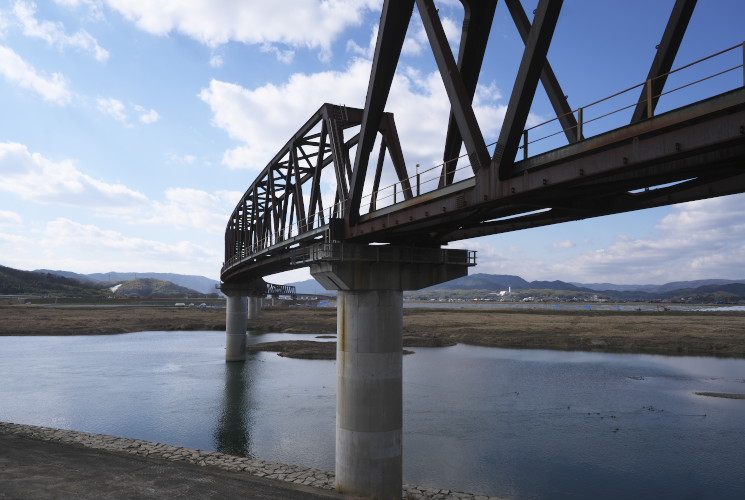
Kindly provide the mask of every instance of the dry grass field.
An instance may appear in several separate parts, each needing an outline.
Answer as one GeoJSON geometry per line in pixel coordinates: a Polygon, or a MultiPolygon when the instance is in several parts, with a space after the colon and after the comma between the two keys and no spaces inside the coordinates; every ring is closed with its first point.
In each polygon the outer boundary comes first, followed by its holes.
{"type": "MultiPolygon", "coordinates": [[[[439,309],[404,309],[404,345],[409,346],[435,346],[459,343],[499,347],[677,355],[697,355],[745,358],[745,312],[699,312],[657,311],[641,312],[589,311],[439,309]]],[[[209,330],[223,330],[225,326],[225,310],[143,306],[56,306],[14,305],[0,307],[0,335],[73,335],[114,334],[138,331],[209,330]]],[[[256,332],[316,333],[334,333],[336,329],[336,313],[334,309],[288,308],[268,308],[249,326],[256,332]]]]}

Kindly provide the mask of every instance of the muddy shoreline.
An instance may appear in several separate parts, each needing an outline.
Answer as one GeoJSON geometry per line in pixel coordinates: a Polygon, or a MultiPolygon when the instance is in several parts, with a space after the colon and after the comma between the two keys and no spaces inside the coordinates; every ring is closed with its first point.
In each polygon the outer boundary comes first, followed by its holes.
{"type": "MultiPolygon", "coordinates": [[[[590,311],[447,309],[408,309],[404,309],[404,345],[412,347],[431,347],[452,345],[459,343],[493,347],[589,351],[600,352],[729,357],[745,358],[745,312],[649,311],[645,312],[590,311]]],[[[0,335],[85,335],[116,334],[140,331],[225,330],[225,309],[207,309],[143,306],[53,306],[0,306],[0,335]]],[[[328,308],[267,308],[250,326],[253,333],[295,333],[336,334],[336,310],[328,308]]]]}

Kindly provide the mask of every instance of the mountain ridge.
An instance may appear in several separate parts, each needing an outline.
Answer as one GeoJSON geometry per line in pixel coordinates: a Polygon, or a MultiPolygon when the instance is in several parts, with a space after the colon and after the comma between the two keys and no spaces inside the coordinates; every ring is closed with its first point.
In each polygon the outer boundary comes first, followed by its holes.
{"type": "Polygon", "coordinates": [[[204,294],[221,293],[216,287],[220,282],[203,276],[195,275],[184,275],[172,273],[138,272],[117,272],[82,274],[66,271],[40,269],[33,272],[54,274],[82,281],[90,281],[95,283],[121,281],[127,281],[137,279],[152,279],[168,281],[176,285],[196,291],[204,294]]]}
{"type": "MultiPolygon", "coordinates": [[[[534,290],[549,290],[567,292],[575,292],[581,296],[588,294],[601,294],[611,298],[626,300],[655,300],[687,295],[741,297],[745,299],[745,279],[717,279],[717,278],[670,282],[658,285],[618,285],[610,283],[588,283],[541,280],[528,281],[517,275],[477,273],[419,290],[418,292],[452,291],[457,290],[476,292],[498,293],[503,291],[534,290]]],[[[143,279],[160,279],[205,294],[220,292],[214,287],[220,282],[203,276],[170,273],[134,272],[117,272],[82,274],[65,271],[53,271],[41,269],[33,272],[76,280],[81,283],[97,285],[108,282],[119,282],[134,278],[143,279]]],[[[314,295],[336,295],[335,291],[325,289],[312,278],[308,280],[286,283],[297,288],[298,293],[314,295]]]]}

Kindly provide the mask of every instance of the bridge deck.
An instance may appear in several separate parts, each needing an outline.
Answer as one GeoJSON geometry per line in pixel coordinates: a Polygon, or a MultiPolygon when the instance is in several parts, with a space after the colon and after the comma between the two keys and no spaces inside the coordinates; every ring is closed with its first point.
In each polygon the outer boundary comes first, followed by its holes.
{"type": "Polygon", "coordinates": [[[611,214],[745,191],[745,87],[735,90],[517,162],[512,177],[501,181],[490,179],[487,172],[447,186],[362,215],[356,225],[338,216],[304,232],[234,257],[223,266],[222,275],[224,281],[250,276],[262,276],[288,270],[303,263],[292,259],[292,250],[325,241],[374,242],[418,246],[437,246],[450,241],[611,214]]]}

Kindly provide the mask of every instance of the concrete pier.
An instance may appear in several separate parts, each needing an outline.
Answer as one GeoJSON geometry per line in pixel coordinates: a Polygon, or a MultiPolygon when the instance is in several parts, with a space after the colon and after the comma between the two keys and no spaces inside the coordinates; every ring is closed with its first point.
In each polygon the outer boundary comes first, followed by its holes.
{"type": "Polygon", "coordinates": [[[238,294],[229,294],[226,303],[226,362],[239,361],[245,361],[246,349],[246,339],[248,312],[249,310],[248,306],[249,298],[238,294]]]}
{"type": "Polygon", "coordinates": [[[252,296],[248,298],[248,320],[256,319],[259,315],[261,309],[262,297],[252,296]]]}
{"type": "Polygon", "coordinates": [[[337,335],[336,490],[341,493],[377,499],[401,498],[402,478],[402,376],[403,290],[414,290],[466,275],[468,266],[473,265],[471,253],[461,250],[421,249],[405,247],[353,245],[327,242],[310,248],[307,257],[313,277],[326,288],[338,290],[337,307],[337,335]]]}
{"type": "Polygon", "coordinates": [[[336,487],[339,492],[364,495],[373,492],[374,498],[400,498],[402,479],[402,292],[395,290],[339,291],[337,302],[338,313],[337,370],[337,388],[336,487]]]}

